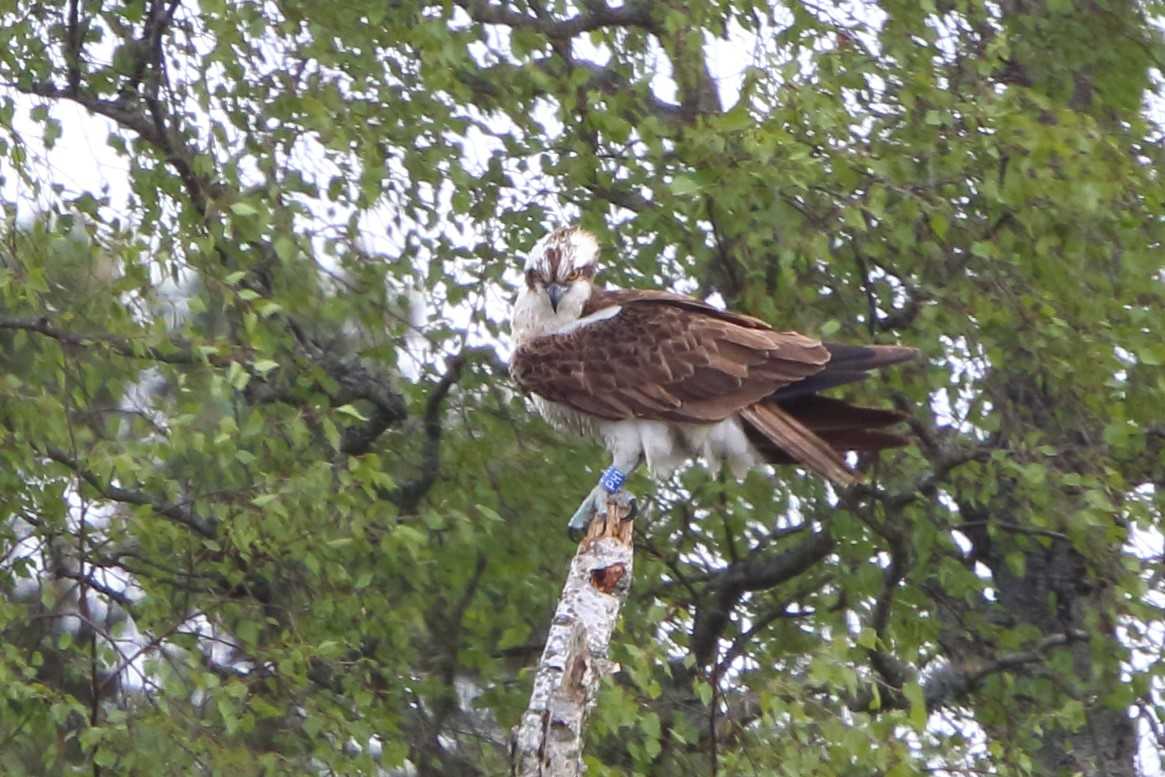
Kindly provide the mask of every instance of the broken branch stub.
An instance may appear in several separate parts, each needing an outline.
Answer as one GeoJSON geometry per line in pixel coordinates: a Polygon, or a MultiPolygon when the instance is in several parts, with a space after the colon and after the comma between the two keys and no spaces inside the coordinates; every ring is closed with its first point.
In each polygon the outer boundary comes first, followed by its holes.
{"type": "Polygon", "coordinates": [[[632,568],[633,499],[624,491],[610,497],[590,525],[573,559],[536,674],[530,703],[514,733],[512,744],[512,774],[516,777],[574,777],[582,773],[582,737],[587,714],[595,702],[602,677],[619,669],[608,657],[608,647],[621,608],[630,587],[632,568]]]}

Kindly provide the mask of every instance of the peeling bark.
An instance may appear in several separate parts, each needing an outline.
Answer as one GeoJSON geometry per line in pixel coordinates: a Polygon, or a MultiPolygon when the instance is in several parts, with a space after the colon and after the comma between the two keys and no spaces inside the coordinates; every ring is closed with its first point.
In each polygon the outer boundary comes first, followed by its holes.
{"type": "Polygon", "coordinates": [[[512,744],[512,774],[516,777],[572,777],[582,773],[582,738],[586,717],[595,702],[602,677],[617,671],[617,665],[608,660],[608,646],[632,578],[632,500],[625,492],[609,497],[604,509],[592,522],[574,557],[540,660],[529,705],[514,733],[512,744]]]}

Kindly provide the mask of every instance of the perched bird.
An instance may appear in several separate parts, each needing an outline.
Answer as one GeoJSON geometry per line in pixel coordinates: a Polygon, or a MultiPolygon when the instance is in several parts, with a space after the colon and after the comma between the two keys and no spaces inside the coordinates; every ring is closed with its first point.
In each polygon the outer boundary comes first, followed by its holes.
{"type": "Polygon", "coordinates": [[[904,418],[895,411],[862,407],[819,395],[820,391],[863,379],[869,370],[913,359],[917,349],[897,346],[827,344],[801,333],[776,331],[758,318],[723,310],[694,298],[659,290],[606,290],[594,283],[599,247],[593,235],[575,226],[552,231],[535,245],[525,262],[525,284],[514,305],[511,324],[515,348],[510,367],[514,379],[553,426],[603,441],[613,461],[569,522],[572,536],[584,531],[606,494],[618,493],[628,475],[643,461],[655,477],[665,477],[690,458],[700,456],[714,469],[725,461],[739,478],[757,464],[798,464],[844,487],[858,481],[843,458],[845,451],[873,451],[905,444],[906,439],[885,429],[904,418]]]}

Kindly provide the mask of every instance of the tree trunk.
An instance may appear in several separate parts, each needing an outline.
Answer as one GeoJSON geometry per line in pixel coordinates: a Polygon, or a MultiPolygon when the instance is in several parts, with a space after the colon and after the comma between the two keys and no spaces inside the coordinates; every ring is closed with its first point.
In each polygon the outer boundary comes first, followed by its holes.
{"type": "Polygon", "coordinates": [[[582,736],[587,714],[595,701],[601,679],[618,668],[607,657],[609,644],[621,607],[629,591],[632,571],[632,501],[625,491],[608,498],[604,510],[594,518],[573,560],[546,642],[535,678],[530,703],[514,733],[512,744],[512,773],[517,777],[572,777],[582,773],[582,736]]]}

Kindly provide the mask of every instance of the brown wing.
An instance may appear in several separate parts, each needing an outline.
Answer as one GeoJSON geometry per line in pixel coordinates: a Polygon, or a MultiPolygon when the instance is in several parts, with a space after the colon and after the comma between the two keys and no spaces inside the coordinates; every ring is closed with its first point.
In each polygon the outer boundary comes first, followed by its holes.
{"type": "Polygon", "coordinates": [[[606,307],[629,304],[674,306],[687,310],[701,313],[751,329],[773,330],[770,324],[760,319],[740,313],[721,309],[700,300],[676,293],[660,290],[622,289],[595,289],[583,308],[582,315],[586,316],[606,307]]]}
{"type": "MultiPolygon", "coordinates": [[[[516,349],[510,371],[523,389],[589,414],[612,420],[634,417],[683,422],[719,421],[787,386],[820,372],[829,359],[829,351],[818,341],[794,332],[776,332],[757,319],[716,309],[697,300],[661,292],[603,292],[606,301],[622,306],[618,314],[565,333],[539,337],[516,349]]],[[[590,313],[607,306],[591,306],[583,313],[590,313]]]]}

